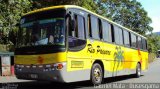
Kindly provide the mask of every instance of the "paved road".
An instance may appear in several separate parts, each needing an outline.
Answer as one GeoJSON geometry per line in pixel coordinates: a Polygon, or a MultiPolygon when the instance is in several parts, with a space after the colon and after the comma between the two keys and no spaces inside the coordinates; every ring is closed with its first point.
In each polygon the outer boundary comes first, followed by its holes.
{"type": "MultiPolygon", "coordinates": [[[[0,89],[14,89],[12,88],[17,89],[96,89],[91,85],[90,85],[89,81],[82,82],[70,83],[69,84],[57,83],[40,81],[36,82],[38,81],[29,81],[21,80],[17,80],[14,78],[13,77],[11,78],[6,79],[6,82],[8,80],[15,83],[4,83],[5,81],[5,79],[4,79],[0,77],[1,84],[2,88],[0,86],[0,89]],[[4,88],[7,87],[9,88],[4,88]],[[2,82],[3,80],[3,84],[2,82]]],[[[105,81],[106,82],[102,85],[106,84],[107,85],[115,83],[120,83],[118,84],[123,83],[160,83],[160,59],[159,59],[155,61],[149,65],[149,68],[147,72],[139,78],[135,78],[135,77],[131,75],[129,76],[122,76],[110,78],[106,78],[105,81]]],[[[158,87],[160,87],[159,85],[158,87]]]]}

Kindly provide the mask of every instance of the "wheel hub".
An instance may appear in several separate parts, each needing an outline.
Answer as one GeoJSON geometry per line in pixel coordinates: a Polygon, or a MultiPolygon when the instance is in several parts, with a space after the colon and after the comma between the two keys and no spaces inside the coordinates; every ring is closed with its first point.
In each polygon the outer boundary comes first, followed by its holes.
{"type": "Polygon", "coordinates": [[[94,77],[97,82],[99,82],[101,79],[101,75],[99,67],[98,69],[97,67],[94,71],[94,77]]]}

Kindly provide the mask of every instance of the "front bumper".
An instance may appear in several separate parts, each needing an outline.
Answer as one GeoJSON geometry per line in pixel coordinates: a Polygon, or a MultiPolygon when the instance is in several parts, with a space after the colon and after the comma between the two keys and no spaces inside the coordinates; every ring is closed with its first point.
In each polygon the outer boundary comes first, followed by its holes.
{"type": "Polygon", "coordinates": [[[62,69],[56,69],[53,67],[54,68],[50,67],[47,68],[43,66],[45,65],[40,66],[42,67],[35,66],[37,65],[27,66],[29,65],[25,66],[24,65],[21,67],[16,67],[15,65],[15,74],[18,79],[22,79],[33,80],[44,80],[51,81],[62,82],[66,82],[64,78],[65,78],[65,73],[67,73],[66,68],[67,68],[66,63],[62,63],[64,64],[62,69]]]}

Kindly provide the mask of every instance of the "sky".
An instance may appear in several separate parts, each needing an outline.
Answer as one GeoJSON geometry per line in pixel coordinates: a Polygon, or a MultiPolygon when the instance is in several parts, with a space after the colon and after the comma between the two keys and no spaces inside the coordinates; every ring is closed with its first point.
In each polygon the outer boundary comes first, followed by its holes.
{"type": "Polygon", "coordinates": [[[141,3],[143,8],[148,12],[148,16],[152,19],[152,24],[149,26],[153,27],[153,32],[160,32],[160,0],[136,0],[139,1],[141,3]]]}

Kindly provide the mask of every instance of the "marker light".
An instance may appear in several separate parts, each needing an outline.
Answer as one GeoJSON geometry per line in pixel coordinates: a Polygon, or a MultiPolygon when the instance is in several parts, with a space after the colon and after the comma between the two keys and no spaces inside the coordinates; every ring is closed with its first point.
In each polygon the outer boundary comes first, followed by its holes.
{"type": "Polygon", "coordinates": [[[57,69],[62,69],[63,68],[63,64],[61,63],[59,64],[57,64],[57,69]]]}

